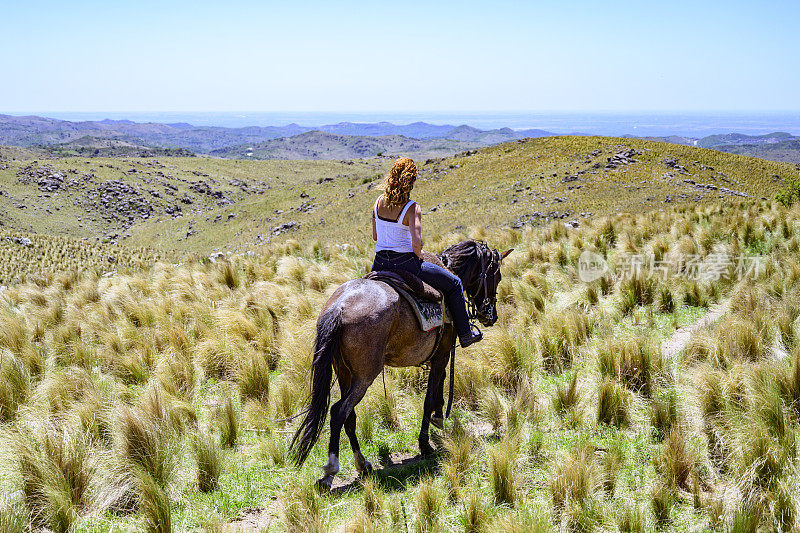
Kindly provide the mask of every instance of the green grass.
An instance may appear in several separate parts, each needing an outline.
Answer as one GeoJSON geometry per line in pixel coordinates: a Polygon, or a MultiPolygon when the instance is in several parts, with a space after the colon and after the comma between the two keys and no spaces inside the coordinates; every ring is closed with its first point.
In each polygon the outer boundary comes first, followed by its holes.
{"type": "MultiPolygon", "coordinates": [[[[597,218],[567,232],[561,223],[518,231],[490,228],[520,206],[486,213],[479,227],[429,240],[433,251],[470,235],[515,252],[504,261],[498,324],[485,330],[486,340],[458,353],[455,416],[432,441],[450,452],[383,471],[380,460],[414,458],[425,390],[423,371],[386,369],[387,396],[376,382],[357,409],[363,453],[380,470],[341,494],[316,495],[312,486],[326,460],[326,433],[301,470],[291,466],[285,449],[297,422],[273,422],[300,410],[305,400],[315,321],[320,308],[341,282],[363,275],[372,257],[357,216],[337,228],[299,229],[296,243],[282,237],[254,252],[211,263],[199,254],[171,250],[169,238],[157,245],[144,231],[170,232],[169,223],[134,228],[148,248],[111,247],[122,259],[111,276],[97,263],[109,247],[70,236],[34,236],[34,249],[54,250],[38,255],[17,244],[7,247],[9,289],[0,292],[0,372],[19,387],[0,387],[3,422],[0,435],[0,509],[19,504],[4,498],[23,488],[21,465],[10,444],[24,434],[20,429],[53,420],[53,448],[35,452],[45,458],[75,442],[91,452],[88,489],[72,507],[76,531],[145,530],[149,516],[166,522],[165,500],[173,530],[218,530],[245,511],[262,510],[266,530],[282,531],[300,523],[326,529],[358,529],[368,523],[381,530],[458,530],[478,521],[487,529],[628,528],[654,530],[661,515],[674,530],[703,530],[716,523],[740,524],[749,503],[730,496],[745,487],[764,505],[758,519],[762,528],[786,527],[796,517],[786,487],[796,486],[798,461],[796,449],[799,348],[791,332],[792,306],[800,294],[796,245],[800,214],[776,202],[708,203],[597,218]],[[672,360],[642,388],[629,371],[603,375],[597,368],[598,352],[609,338],[646,337],[658,343],[708,310],[684,303],[688,284],[676,281],[673,313],[661,312],[658,301],[619,312],[620,282],[611,279],[590,298],[576,274],[576,259],[582,249],[603,249],[611,262],[634,249],[662,249],[664,255],[692,248],[702,254],[714,247],[764,249],[770,265],[757,281],[717,284],[717,300],[735,295],[729,316],[703,333],[720,353],[672,360]],[[101,510],[132,479],[133,496],[151,505],[122,516],[101,510]],[[217,486],[198,487],[198,461],[209,463],[218,459],[217,486]],[[776,359],[767,350],[777,338],[790,356],[776,359]],[[585,485],[571,486],[576,473],[586,472],[585,485]],[[52,269],[52,274],[31,275],[38,264],[52,269]],[[198,458],[198,434],[204,439],[204,457],[198,458]],[[337,247],[339,237],[353,244],[348,249],[337,247]],[[146,444],[153,453],[136,454],[146,444]]],[[[504,145],[461,160],[443,177],[419,180],[420,197],[451,186],[451,176],[460,173],[464,199],[493,194],[491,187],[515,178],[513,173],[590,152],[598,138],[562,139],[504,145]],[[497,179],[474,193],[465,176],[500,168],[497,179]],[[534,148],[548,155],[530,160],[534,148]]],[[[287,202],[305,190],[326,210],[321,186],[341,192],[337,180],[363,196],[335,196],[336,201],[370,204],[376,191],[359,181],[378,172],[367,163],[317,162],[280,167],[306,172],[294,190],[282,190],[287,202]],[[314,169],[340,170],[364,169],[365,176],[318,182],[314,169]]],[[[63,493],[75,464],[60,454],[40,477],[63,493]]],[[[241,165],[244,173],[285,164],[198,160],[189,163],[211,174],[241,165]]],[[[351,452],[343,438],[340,478],[350,481],[356,476],[351,452]]],[[[250,233],[235,236],[239,215],[215,239],[230,238],[241,246],[250,233]]],[[[643,158],[642,166],[657,170],[660,163],[643,158]]],[[[248,197],[241,200],[269,204],[270,199],[248,197]]],[[[438,211],[427,218],[435,229],[438,211]]],[[[475,215],[465,209],[463,222],[475,215]]]]}

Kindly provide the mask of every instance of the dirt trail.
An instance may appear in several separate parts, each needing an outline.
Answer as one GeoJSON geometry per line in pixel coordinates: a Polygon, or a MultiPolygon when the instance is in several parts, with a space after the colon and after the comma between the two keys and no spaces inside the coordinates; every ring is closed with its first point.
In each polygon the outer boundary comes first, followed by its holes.
{"type": "Polygon", "coordinates": [[[708,312],[692,324],[679,328],[674,332],[672,336],[664,341],[661,346],[663,356],[669,361],[672,361],[691,339],[695,332],[701,328],[712,324],[722,317],[728,311],[730,304],[730,299],[728,298],[710,308],[708,312]]]}

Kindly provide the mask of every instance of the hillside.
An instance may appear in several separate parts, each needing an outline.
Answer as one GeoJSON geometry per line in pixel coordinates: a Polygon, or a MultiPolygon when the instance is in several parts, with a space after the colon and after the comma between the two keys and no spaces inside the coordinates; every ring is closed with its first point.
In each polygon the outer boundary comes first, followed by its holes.
{"type": "Polygon", "coordinates": [[[800,138],[793,138],[789,140],[785,140],[773,143],[755,144],[719,145],[714,147],[714,149],[729,153],[761,158],[770,160],[796,164],[800,165],[800,138]]]}
{"type": "Polygon", "coordinates": [[[719,135],[711,135],[698,140],[698,146],[706,148],[715,148],[719,146],[754,145],[766,145],[778,143],[796,138],[790,134],[783,132],[776,132],[774,133],[759,135],[749,135],[734,133],[719,135]]]}
{"type": "Polygon", "coordinates": [[[157,148],[139,145],[125,140],[87,136],[66,142],[42,146],[41,149],[56,156],[103,157],[162,157],[166,156],[189,157],[194,155],[191,151],[181,148],[157,148]]]}
{"type": "MultiPolygon", "coordinates": [[[[209,252],[215,248],[244,249],[287,238],[356,243],[369,242],[369,214],[382,179],[393,159],[385,157],[351,160],[305,161],[243,161],[203,158],[46,158],[14,148],[0,148],[0,221],[8,228],[23,232],[53,234],[169,250],[209,252]]],[[[579,224],[602,215],[620,212],[643,212],[677,205],[728,202],[772,196],[786,180],[798,176],[795,166],[697,148],[642,140],[583,136],[579,137],[550,137],[512,142],[443,159],[420,160],[420,178],[413,194],[423,207],[426,236],[470,227],[509,228],[543,224],[555,220],[579,224]]]]}
{"type": "Polygon", "coordinates": [[[376,136],[338,135],[317,131],[313,131],[290,137],[280,138],[256,144],[248,144],[210,151],[211,156],[235,159],[251,159],[255,160],[272,159],[294,160],[301,159],[352,159],[373,157],[380,154],[405,154],[411,157],[423,158],[446,157],[456,153],[488,144],[477,141],[470,142],[461,140],[435,139],[420,140],[397,135],[376,136]]]}

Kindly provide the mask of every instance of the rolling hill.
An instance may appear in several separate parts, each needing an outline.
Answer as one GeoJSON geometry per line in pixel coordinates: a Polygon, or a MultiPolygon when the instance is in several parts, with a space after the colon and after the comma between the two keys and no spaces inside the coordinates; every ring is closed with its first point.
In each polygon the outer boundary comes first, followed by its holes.
{"type": "MultiPolygon", "coordinates": [[[[42,158],[41,152],[0,147],[0,221],[7,228],[22,232],[64,235],[99,242],[116,242],[166,251],[198,251],[204,254],[219,248],[242,250],[287,237],[345,243],[369,243],[369,213],[381,182],[393,159],[385,156],[358,159],[241,161],[200,157],[116,158],[42,158]]],[[[451,157],[420,160],[420,176],[414,194],[424,208],[426,234],[444,233],[467,227],[510,228],[543,224],[555,220],[580,224],[587,219],[615,212],[642,212],[683,204],[731,202],[771,196],[798,173],[794,166],[705,149],[636,139],[573,136],[522,140],[470,151],[451,157]]]]}
{"type": "Polygon", "coordinates": [[[380,154],[406,154],[412,157],[424,158],[443,157],[484,145],[484,143],[476,141],[441,139],[415,139],[398,135],[377,136],[341,135],[314,131],[293,136],[275,139],[256,144],[248,144],[215,150],[209,153],[213,156],[234,159],[282,159],[286,160],[305,159],[352,159],[373,157],[380,154]]]}

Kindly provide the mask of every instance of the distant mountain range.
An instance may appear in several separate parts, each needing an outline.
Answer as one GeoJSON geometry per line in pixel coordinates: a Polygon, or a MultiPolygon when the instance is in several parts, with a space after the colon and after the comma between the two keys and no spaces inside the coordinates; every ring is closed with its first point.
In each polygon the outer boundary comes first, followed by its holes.
{"type": "MultiPolygon", "coordinates": [[[[177,149],[181,148],[204,154],[218,151],[224,154],[226,148],[262,143],[275,139],[292,137],[314,131],[343,136],[367,136],[371,137],[402,136],[411,139],[440,139],[467,143],[468,147],[485,146],[522,138],[548,136],[550,132],[532,129],[515,131],[508,128],[493,130],[481,130],[468,126],[436,125],[420,122],[404,125],[382,122],[365,124],[346,122],[318,127],[308,127],[292,124],[281,126],[231,128],[221,127],[198,127],[184,123],[138,123],[126,120],[110,120],[74,122],[35,116],[20,116],[0,115],[0,144],[31,147],[65,146],[82,138],[81,146],[87,146],[86,138],[112,140],[130,146],[177,149]]],[[[109,147],[106,141],[101,147],[109,147]]],[[[236,154],[242,150],[233,150],[236,154]]]]}
{"type": "MultiPolygon", "coordinates": [[[[216,157],[250,159],[341,159],[403,154],[419,157],[445,157],[462,151],[525,138],[550,136],[555,134],[541,129],[513,130],[509,128],[482,130],[470,126],[439,125],[422,122],[400,125],[387,122],[365,123],[344,122],[316,127],[297,125],[232,128],[194,125],[186,123],[139,123],[128,120],[70,121],[34,116],[0,115],[0,145],[6,145],[41,148],[56,155],[101,156],[145,156],[207,154],[216,157]]],[[[800,137],[781,132],[752,136],[736,133],[695,138],[680,136],[644,137],[650,140],[700,147],[785,162],[800,163],[800,137]]]]}

